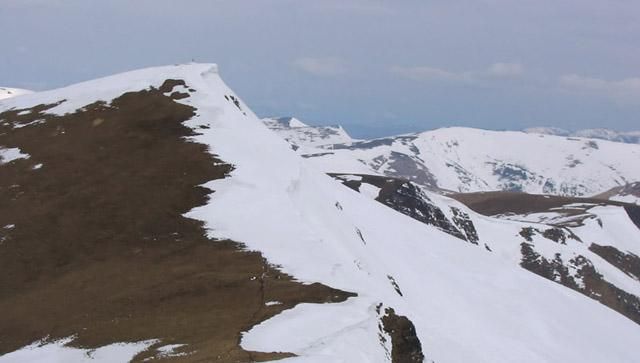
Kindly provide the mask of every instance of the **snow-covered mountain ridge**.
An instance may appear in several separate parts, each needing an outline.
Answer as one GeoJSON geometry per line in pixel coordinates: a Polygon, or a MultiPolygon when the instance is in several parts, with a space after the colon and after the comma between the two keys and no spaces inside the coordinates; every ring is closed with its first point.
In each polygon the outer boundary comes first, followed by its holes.
{"type": "MultiPolygon", "coordinates": [[[[508,131],[494,131],[466,128],[452,127],[418,133],[368,140],[328,145],[296,144],[297,152],[325,172],[376,174],[410,179],[423,186],[459,192],[469,192],[502,190],[532,193],[571,196],[588,196],[603,192],[611,188],[640,180],[640,168],[630,161],[640,158],[640,145],[619,143],[585,138],[557,136],[508,131]]],[[[296,128],[273,129],[290,140],[296,128]]]]}
{"type": "MultiPolygon", "coordinates": [[[[11,313],[0,315],[0,362],[29,362],[43,358],[70,361],[249,361],[282,359],[287,362],[604,362],[635,362],[640,324],[586,293],[602,293],[592,286],[600,284],[608,289],[604,299],[628,298],[630,308],[640,291],[638,281],[572,238],[563,241],[543,223],[523,235],[530,222],[507,221],[480,215],[460,204],[414,184],[428,199],[412,199],[418,207],[413,218],[389,207],[402,197],[404,181],[380,203],[374,182],[355,191],[316,168],[313,157],[300,157],[283,138],[268,129],[221,79],[214,64],[190,64],[140,70],[41,93],[0,101],[0,146],[18,156],[0,165],[0,198],[5,208],[0,211],[2,283],[12,288],[0,292],[0,308],[11,313]],[[431,211],[428,198],[447,218],[436,225],[414,217],[431,211]],[[556,277],[574,282],[572,290],[549,280],[556,277]],[[522,262],[540,270],[536,275],[521,267],[522,262]]],[[[597,239],[602,246],[612,245],[625,256],[640,252],[626,237],[636,228],[622,214],[605,209],[620,235],[614,238],[605,231],[597,239]]],[[[386,141],[370,143],[354,141],[356,152],[388,146],[386,141]]],[[[321,152],[352,151],[345,143],[314,148],[321,152]]],[[[588,219],[583,240],[600,228],[597,219],[588,219]]],[[[412,135],[391,140],[412,151],[412,135]]],[[[403,157],[394,155],[393,170],[401,169],[403,157]]],[[[365,170],[372,166],[354,159],[365,170]]],[[[428,156],[418,149],[413,157],[428,156]]]]}

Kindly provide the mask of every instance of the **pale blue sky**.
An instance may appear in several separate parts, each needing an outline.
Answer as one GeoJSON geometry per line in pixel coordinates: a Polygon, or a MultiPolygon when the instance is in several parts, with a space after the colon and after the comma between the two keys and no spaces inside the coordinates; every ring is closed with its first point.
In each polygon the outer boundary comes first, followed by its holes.
{"type": "Polygon", "coordinates": [[[3,45],[0,57],[0,85],[36,89],[47,89],[135,68],[189,61],[218,62],[224,80],[260,115],[294,115],[313,124],[342,123],[354,136],[367,137],[456,125],[498,129],[514,129],[544,125],[573,129],[603,127],[621,130],[640,129],[640,2],[636,0],[519,0],[356,1],[352,0],[256,0],[252,1],[170,0],[0,0],[0,35],[3,45]]]}

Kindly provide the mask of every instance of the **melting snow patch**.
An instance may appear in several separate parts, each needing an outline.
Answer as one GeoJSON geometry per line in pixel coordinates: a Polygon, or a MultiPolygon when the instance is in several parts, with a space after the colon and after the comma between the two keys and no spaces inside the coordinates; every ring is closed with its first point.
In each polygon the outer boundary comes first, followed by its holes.
{"type": "Polygon", "coordinates": [[[628,203],[635,204],[640,204],[640,197],[638,197],[631,195],[618,195],[610,198],[611,200],[628,203]]]}
{"type": "Polygon", "coordinates": [[[34,170],[37,170],[41,168],[42,168],[43,164],[41,163],[35,165],[31,168],[34,170]]]}
{"type": "Polygon", "coordinates": [[[340,175],[339,178],[345,181],[361,181],[362,179],[362,177],[357,175],[340,175]]]}
{"type": "Polygon", "coordinates": [[[108,345],[95,349],[88,349],[74,348],[66,345],[74,339],[70,337],[60,340],[46,343],[42,341],[35,342],[16,351],[0,356],[0,363],[10,363],[19,362],[23,363],[52,362],[76,362],[81,363],[85,362],[98,363],[102,362],[106,363],[125,362],[131,361],[133,357],[158,341],[150,340],[132,343],[116,343],[108,345]]]}
{"type": "Polygon", "coordinates": [[[15,160],[20,159],[28,159],[30,155],[26,154],[23,154],[20,149],[16,148],[6,148],[0,147],[0,165],[9,163],[15,160]]]}
{"type": "MultiPolygon", "coordinates": [[[[569,203],[571,204],[566,204],[562,207],[558,207],[561,209],[562,208],[573,207],[584,208],[588,208],[592,207],[596,205],[595,203],[569,203]]],[[[551,208],[554,209],[556,208],[551,208]]]]}
{"type": "Polygon", "coordinates": [[[156,357],[150,358],[145,359],[145,361],[154,360],[152,359],[159,358],[163,358],[176,357],[185,356],[188,354],[184,352],[182,352],[176,353],[175,350],[181,347],[185,346],[185,344],[172,344],[163,346],[157,348],[158,353],[156,357]]]}
{"type": "Polygon", "coordinates": [[[46,121],[42,119],[38,119],[27,123],[21,124],[15,124],[14,122],[13,127],[14,129],[21,128],[29,126],[41,124],[45,122],[46,121]]]}
{"type": "Polygon", "coordinates": [[[185,93],[189,92],[189,88],[184,85],[180,84],[176,85],[175,85],[170,92],[167,92],[163,94],[166,96],[172,96],[170,95],[176,92],[185,93]]]}
{"type": "Polygon", "coordinates": [[[279,301],[269,301],[264,304],[267,306],[280,305],[283,303],[279,301]]]}

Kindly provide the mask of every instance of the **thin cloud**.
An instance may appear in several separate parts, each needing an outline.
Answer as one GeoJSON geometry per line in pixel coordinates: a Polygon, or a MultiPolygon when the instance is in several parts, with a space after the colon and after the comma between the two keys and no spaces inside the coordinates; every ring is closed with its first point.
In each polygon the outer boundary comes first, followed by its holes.
{"type": "Polygon", "coordinates": [[[427,66],[404,67],[400,66],[394,66],[390,68],[391,73],[395,74],[401,77],[418,81],[439,80],[458,82],[473,82],[485,80],[489,78],[513,78],[522,76],[524,73],[524,65],[517,63],[507,63],[500,62],[490,65],[486,70],[476,71],[471,71],[457,72],[439,68],[427,66]]]}
{"type": "Polygon", "coordinates": [[[438,68],[426,66],[406,67],[394,66],[390,68],[390,72],[404,78],[418,81],[431,80],[444,80],[461,82],[459,81],[472,81],[472,76],[469,72],[458,73],[438,68]]]}
{"type": "Polygon", "coordinates": [[[382,1],[360,0],[355,1],[335,0],[325,0],[311,5],[315,6],[315,10],[324,11],[347,11],[359,14],[385,14],[390,12],[394,9],[382,1]]]}
{"type": "Polygon", "coordinates": [[[597,78],[581,76],[576,74],[568,74],[560,77],[559,82],[564,89],[599,95],[609,97],[625,103],[631,102],[636,103],[640,102],[640,77],[633,77],[614,81],[597,78]]]}
{"type": "Polygon", "coordinates": [[[505,63],[499,62],[491,65],[487,70],[487,74],[498,77],[516,77],[520,76],[524,74],[524,66],[519,63],[505,63]]]}
{"type": "Polygon", "coordinates": [[[310,57],[303,57],[294,60],[292,63],[293,67],[308,73],[318,76],[333,76],[346,73],[347,69],[345,62],[341,59],[336,57],[314,58],[310,57]]]}

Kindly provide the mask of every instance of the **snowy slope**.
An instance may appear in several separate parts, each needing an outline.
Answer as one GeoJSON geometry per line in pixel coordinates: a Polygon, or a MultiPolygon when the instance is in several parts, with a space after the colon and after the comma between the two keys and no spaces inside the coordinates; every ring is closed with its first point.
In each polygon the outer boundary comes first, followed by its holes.
{"type": "MultiPolygon", "coordinates": [[[[231,161],[237,168],[230,179],[214,182],[209,186],[217,192],[210,205],[196,210],[189,215],[208,221],[214,237],[224,236],[243,241],[250,247],[263,251],[268,259],[283,266],[285,270],[306,281],[318,281],[359,294],[358,298],[326,313],[321,306],[298,307],[261,325],[246,336],[243,344],[249,349],[266,349],[289,350],[321,361],[384,361],[381,350],[373,350],[377,332],[375,306],[380,303],[394,308],[414,322],[428,357],[437,361],[513,361],[516,357],[521,361],[569,360],[576,358],[549,340],[547,326],[539,330],[520,331],[519,326],[550,319],[571,325],[594,324],[600,317],[581,322],[570,311],[590,310],[595,305],[476,248],[470,248],[438,230],[414,221],[335,184],[333,180],[310,168],[293,154],[277,137],[250,119],[239,118],[227,123],[226,119],[211,123],[212,128],[196,140],[210,144],[213,151],[231,161]],[[248,149],[236,143],[224,142],[239,133],[264,141],[248,149]],[[327,313],[341,323],[336,326],[326,327],[327,313]],[[245,220],[260,221],[253,229],[245,228],[245,220]],[[393,288],[389,276],[401,287],[402,297],[393,288]],[[582,302],[570,309],[556,308],[573,304],[574,299],[582,302]],[[269,166],[275,159],[280,168],[276,171],[269,166]],[[289,226],[285,231],[280,227],[283,221],[289,226]],[[525,322],[519,312],[526,312],[525,322]]],[[[584,326],[574,331],[574,327],[554,335],[569,346],[578,343],[577,331],[598,335],[598,328],[584,326]]],[[[602,317],[602,329],[612,319],[623,322],[608,311],[602,317]]],[[[595,347],[584,359],[606,359],[595,347]]],[[[640,338],[635,331],[637,327],[625,321],[633,340],[640,338]]],[[[617,357],[625,361],[624,353],[617,357]]]]}
{"type": "Polygon", "coordinates": [[[0,87],[0,100],[17,96],[25,94],[29,94],[33,92],[28,90],[23,89],[13,88],[4,87],[0,87]]]}
{"type": "Polygon", "coordinates": [[[542,276],[571,288],[614,308],[609,302],[600,298],[608,293],[625,297],[629,303],[625,308],[624,313],[636,322],[640,322],[640,285],[638,281],[640,273],[635,266],[640,264],[639,247],[627,241],[640,239],[640,230],[631,219],[631,215],[640,209],[617,203],[600,203],[596,200],[582,199],[554,200],[553,204],[558,205],[538,212],[518,215],[511,213],[497,217],[488,217],[477,213],[458,202],[430,191],[411,182],[385,177],[339,174],[334,177],[353,189],[408,216],[486,250],[542,276]],[[619,264],[602,258],[610,258],[627,262],[619,264]],[[600,287],[609,283],[613,285],[604,289],[600,287]]]}
{"type": "MultiPolygon", "coordinates": [[[[186,124],[199,133],[192,140],[207,145],[212,153],[235,167],[229,178],[216,180],[206,184],[214,191],[208,204],[190,211],[185,215],[205,222],[211,238],[227,238],[244,243],[248,249],[261,251],[268,260],[301,281],[320,283],[359,294],[340,304],[302,304],[252,328],[243,337],[241,343],[246,350],[293,352],[299,356],[283,360],[289,362],[389,362],[391,355],[390,339],[380,327],[381,309],[391,308],[412,321],[427,361],[444,362],[605,362],[637,362],[635,347],[640,343],[640,326],[597,302],[520,268],[515,261],[519,244],[511,245],[520,227],[508,221],[479,224],[478,232],[505,250],[493,253],[397,212],[346,187],[322,172],[291,150],[290,144],[268,129],[222,81],[214,65],[193,64],[154,68],[127,73],[48,92],[22,97],[0,104],[0,109],[68,100],[48,111],[58,113],[69,112],[97,100],[108,101],[125,92],[159,85],[166,79],[181,79],[195,91],[179,101],[197,108],[197,114],[186,124]]],[[[493,182],[488,171],[475,168],[472,153],[492,142],[478,139],[477,130],[445,129],[437,142],[462,145],[473,144],[478,148],[459,149],[454,146],[441,157],[464,163],[467,168],[493,182]]],[[[437,143],[425,144],[431,133],[397,146],[426,158],[436,151],[437,143]]],[[[434,163],[432,171],[452,186],[461,180],[447,172],[446,163],[434,163]]],[[[595,153],[593,148],[583,151],[584,141],[562,144],[574,152],[595,153]]],[[[26,361],[19,351],[0,357],[0,362],[26,361]]],[[[50,349],[48,359],[61,360],[72,355],[59,356],[60,349],[50,349]]],[[[364,157],[374,155],[369,148],[359,147],[353,153],[364,157]]],[[[37,357],[46,347],[24,347],[37,357]]],[[[599,149],[614,154],[622,151],[608,144],[599,149]]],[[[387,145],[372,147],[376,151],[389,153],[387,145]]],[[[619,283],[634,286],[630,280],[620,278],[619,283]]],[[[528,138],[514,141],[520,148],[528,138]]],[[[537,160],[536,167],[546,167],[542,160],[537,160]]],[[[119,354],[113,361],[129,359],[119,354]]],[[[624,165],[615,165],[625,172],[624,165]]]]}
{"type": "Polygon", "coordinates": [[[572,196],[592,195],[640,179],[640,168],[626,160],[636,160],[640,155],[640,145],[635,145],[581,138],[555,136],[505,131],[493,131],[455,127],[385,138],[342,144],[329,145],[313,149],[301,148],[298,152],[321,170],[328,172],[376,174],[407,178],[421,185],[459,192],[506,190],[572,196]],[[353,168],[358,163],[358,169],[353,168]]]}

